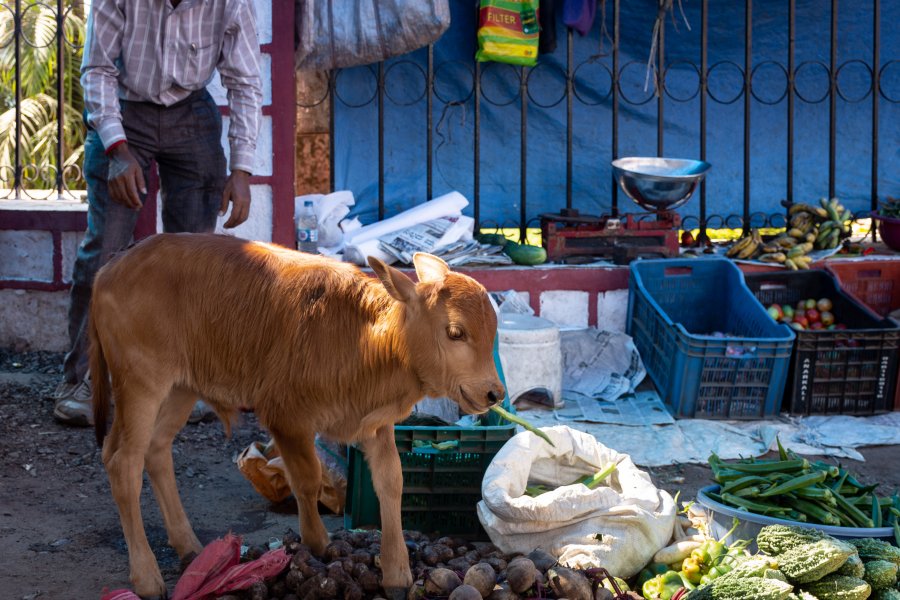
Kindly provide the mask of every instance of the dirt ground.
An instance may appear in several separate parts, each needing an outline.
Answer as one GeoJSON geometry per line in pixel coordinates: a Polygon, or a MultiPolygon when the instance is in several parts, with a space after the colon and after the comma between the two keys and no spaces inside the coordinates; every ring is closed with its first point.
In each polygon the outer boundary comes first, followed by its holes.
{"type": "MultiPolygon", "coordinates": [[[[57,425],[52,418],[52,402],[48,399],[60,377],[62,355],[54,353],[17,353],[0,349],[0,556],[0,597],[12,599],[98,599],[104,589],[128,588],[127,551],[92,430],[57,425]]],[[[185,508],[203,544],[232,531],[243,536],[246,544],[262,544],[281,537],[287,528],[298,529],[294,501],[273,505],[255,492],[234,465],[237,454],[253,441],[269,439],[252,415],[245,415],[228,439],[219,422],[188,425],[177,437],[174,449],[176,473],[185,508]]],[[[171,591],[179,576],[179,559],[167,545],[161,518],[146,479],[141,502],[149,539],[171,591]]],[[[864,481],[880,481],[887,490],[900,486],[897,447],[873,447],[862,450],[866,463],[849,462],[864,481]]],[[[649,470],[657,485],[670,491],[681,490],[681,499],[690,498],[709,481],[709,469],[698,465],[679,465],[649,470]]],[[[342,527],[342,518],[326,514],[326,525],[331,531],[342,527]]]]}

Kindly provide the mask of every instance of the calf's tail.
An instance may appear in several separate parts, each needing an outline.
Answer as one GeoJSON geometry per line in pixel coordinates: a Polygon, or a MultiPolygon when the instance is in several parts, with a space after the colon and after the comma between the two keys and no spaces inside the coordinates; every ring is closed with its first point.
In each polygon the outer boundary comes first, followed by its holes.
{"type": "Polygon", "coordinates": [[[95,434],[98,445],[102,448],[107,431],[107,422],[110,404],[110,385],[108,367],[96,327],[93,318],[89,318],[89,324],[90,368],[92,388],[92,400],[95,434]]]}

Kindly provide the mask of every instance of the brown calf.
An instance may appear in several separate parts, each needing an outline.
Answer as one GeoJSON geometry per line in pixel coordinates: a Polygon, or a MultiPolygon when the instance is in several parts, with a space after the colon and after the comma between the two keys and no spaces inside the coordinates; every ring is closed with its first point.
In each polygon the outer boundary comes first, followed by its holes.
{"type": "Polygon", "coordinates": [[[421,253],[414,258],[419,283],[375,259],[369,261],[379,279],[369,278],[353,266],[267,244],[216,235],[162,234],[142,242],[105,266],[96,277],[91,308],[91,366],[96,430],[129,551],[131,580],[137,593],[143,597],[164,596],[167,590],[145,535],[139,504],[143,469],[148,473],[172,545],[183,560],[202,550],[177,495],[171,450],[172,439],[184,425],[198,396],[203,398],[228,425],[242,408],[252,409],[272,435],[284,459],[298,507],[302,541],[321,554],[329,539],[316,509],[321,470],[313,447],[316,432],[340,442],[359,442],[369,462],[381,508],[383,588],[395,593],[413,583],[400,521],[402,470],[394,440],[394,423],[404,419],[423,395],[451,397],[468,413],[483,413],[505,396],[491,356],[497,320],[484,288],[471,278],[451,271],[441,259],[421,253]],[[111,393],[115,400],[114,418],[108,438],[106,432],[111,393]]]}

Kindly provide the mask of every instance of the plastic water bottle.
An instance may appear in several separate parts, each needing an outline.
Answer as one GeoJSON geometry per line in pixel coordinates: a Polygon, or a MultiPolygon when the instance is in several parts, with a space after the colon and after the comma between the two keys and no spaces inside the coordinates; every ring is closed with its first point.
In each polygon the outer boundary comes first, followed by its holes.
{"type": "Polygon", "coordinates": [[[296,229],[297,247],[300,252],[314,253],[318,253],[318,225],[312,201],[307,199],[304,203],[303,208],[297,219],[296,229]]]}

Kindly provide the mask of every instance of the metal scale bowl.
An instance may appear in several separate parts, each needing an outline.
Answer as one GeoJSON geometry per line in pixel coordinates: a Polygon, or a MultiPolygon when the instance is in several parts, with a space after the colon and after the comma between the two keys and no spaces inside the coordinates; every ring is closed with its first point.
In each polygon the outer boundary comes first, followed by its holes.
{"type": "Polygon", "coordinates": [[[675,210],[689,200],[712,165],[704,161],[648,157],[628,157],[612,161],[614,179],[628,197],[646,212],[629,213],[621,217],[582,215],[575,209],[564,209],[558,214],[540,214],[543,244],[551,261],[572,263],[593,261],[599,258],[611,259],[617,264],[626,264],[638,257],[673,257],[679,254],[678,235],[681,220],[675,210]]]}

